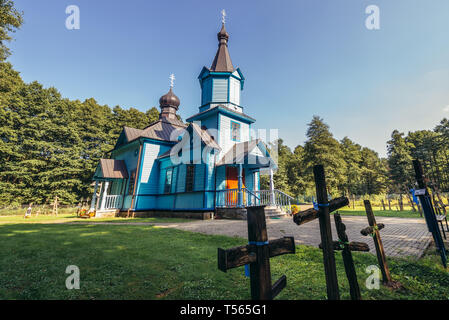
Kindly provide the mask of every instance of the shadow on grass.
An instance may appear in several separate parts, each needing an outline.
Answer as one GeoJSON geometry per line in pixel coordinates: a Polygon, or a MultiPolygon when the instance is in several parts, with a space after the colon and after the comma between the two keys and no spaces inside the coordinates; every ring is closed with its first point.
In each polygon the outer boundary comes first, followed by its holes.
{"type": "MultiPolygon", "coordinates": [[[[222,236],[214,236],[146,225],[96,225],[52,224],[0,224],[0,241],[2,245],[0,252],[0,299],[234,299],[250,299],[249,279],[244,276],[243,267],[223,273],[217,269],[217,247],[228,248],[246,243],[245,239],[222,236]],[[74,264],[80,268],[80,290],[69,290],[65,288],[66,267],[74,264]]],[[[449,295],[449,277],[446,271],[439,267],[433,256],[417,261],[405,259],[389,259],[393,278],[404,285],[406,289],[395,292],[385,288],[378,290],[367,290],[364,284],[368,276],[365,272],[366,267],[377,263],[376,257],[370,254],[356,253],[354,257],[363,299],[447,299],[449,295]]],[[[297,254],[271,258],[271,265],[273,282],[283,274],[287,275],[287,288],[279,295],[279,299],[326,299],[326,288],[321,250],[307,246],[297,246],[297,254]]],[[[342,298],[349,299],[349,290],[340,253],[336,252],[339,284],[342,298]]]]}

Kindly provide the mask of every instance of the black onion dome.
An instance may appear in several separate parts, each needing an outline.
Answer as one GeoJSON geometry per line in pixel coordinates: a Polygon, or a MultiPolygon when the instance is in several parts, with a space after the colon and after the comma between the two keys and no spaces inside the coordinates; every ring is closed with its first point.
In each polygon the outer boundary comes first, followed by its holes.
{"type": "Polygon", "coordinates": [[[160,107],[175,107],[177,110],[180,104],[180,100],[173,92],[171,87],[169,91],[169,92],[161,97],[159,101],[160,105],[160,107]]]}

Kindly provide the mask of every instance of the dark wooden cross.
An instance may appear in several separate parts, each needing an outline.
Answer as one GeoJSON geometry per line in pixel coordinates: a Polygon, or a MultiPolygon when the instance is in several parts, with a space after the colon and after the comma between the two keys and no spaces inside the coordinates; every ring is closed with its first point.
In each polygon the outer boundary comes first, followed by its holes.
{"type": "Polygon", "coordinates": [[[253,300],[270,300],[276,297],[286,285],[286,277],[284,274],[272,287],[270,265],[270,258],[285,254],[295,254],[295,245],[293,237],[286,237],[274,240],[268,241],[264,206],[248,207],[247,212],[248,237],[249,243],[248,245],[225,249],[218,248],[218,269],[225,272],[229,269],[243,266],[249,264],[250,272],[250,276],[251,296],[253,300]]]}
{"type": "Polygon", "coordinates": [[[447,262],[446,251],[445,247],[440,231],[436,217],[435,212],[427,186],[424,176],[423,169],[421,164],[419,160],[413,160],[413,165],[418,186],[419,190],[415,190],[415,195],[418,197],[421,204],[426,222],[429,232],[431,232],[435,242],[435,244],[440,254],[442,263],[445,268],[447,267],[447,262]]]}
{"type": "MultiPolygon", "coordinates": [[[[338,236],[338,240],[333,242],[333,249],[339,251],[341,250],[346,274],[350,287],[350,294],[352,300],[361,300],[360,288],[358,284],[356,272],[352,256],[352,251],[361,251],[368,252],[369,248],[368,244],[361,242],[349,242],[348,237],[346,233],[346,227],[342,220],[340,216],[337,211],[334,215],[335,224],[338,236]]],[[[322,245],[320,242],[319,248],[322,249],[322,245]]]]}
{"type": "Polygon", "coordinates": [[[334,249],[338,250],[342,250],[342,255],[346,274],[350,287],[350,294],[352,300],[361,300],[360,288],[358,284],[356,272],[352,255],[351,251],[369,251],[369,247],[366,243],[360,242],[349,242],[348,237],[346,233],[346,227],[341,218],[340,214],[338,212],[334,214],[334,218],[337,232],[339,240],[338,241],[338,248],[336,248],[334,243],[334,249]]]}
{"type": "Polygon", "coordinates": [[[383,246],[379,231],[386,226],[383,224],[377,224],[372,208],[371,204],[369,200],[364,200],[364,204],[369,226],[361,230],[361,234],[364,236],[372,236],[375,245],[378,262],[381,269],[382,276],[384,285],[394,288],[400,287],[400,284],[398,282],[392,281],[383,246]]]}
{"type": "Polygon", "coordinates": [[[300,225],[314,220],[318,218],[319,220],[321,243],[321,247],[323,251],[323,259],[327,289],[327,295],[329,300],[339,300],[340,298],[334,252],[335,245],[332,238],[330,219],[329,213],[349,204],[348,198],[344,197],[334,199],[329,202],[328,200],[324,169],[322,165],[318,165],[313,168],[318,206],[318,210],[312,208],[298,213],[293,217],[293,221],[298,225],[300,225]]]}
{"type": "Polygon", "coordinates": [[[326,184],[323,165],[314,166],[314,175],[316,187],[318,206],[318,210],[313,208],[297,213],[293,218],[294,222],[299,225],[312,221],[318,218],[320,227],[321,242],[319,246],[323,251],[323,257],[326,279],[328,300],[339,300],[340,298],[336,268],[334,250],[342,250],[346,274],[350,285],[351,298],[357,300],[361,300],[360,290],[357,280],[356,273],[352,257],[351,251],[369,251],[369,247],[366,243],[358,242],[348,242],[348,238],[345,231],[347,227],[342,223],[340,215],[337,212],[334,217],[339,240],[333,242],[330,221],[330,213],[348,205],[349,201],[347,197],[341,197],[328,201],[326,184]]]}

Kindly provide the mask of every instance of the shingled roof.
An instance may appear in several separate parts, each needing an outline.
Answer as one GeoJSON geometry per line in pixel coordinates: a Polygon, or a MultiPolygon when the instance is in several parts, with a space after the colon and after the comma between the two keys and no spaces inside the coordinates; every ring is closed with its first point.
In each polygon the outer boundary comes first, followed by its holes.
{"type": "Polygon", "coordinates": [[[126,136],[128,142],[134,141],[139,138],[147,138],[164,141],[178,141],[175,139],[169,139],[173,131],[186,128],[188,126],[181,121],[177,119],[161,118],[161,119],[153,123],[149,126],[144,129],[137,129],[128,127],[124,127],[124,132],[126,136]]]}
{"type": "Polygon", "coordinates": [[[109,159],[100,159],[99,165],[100,167],[102,178],[122,179],[126,179],[128,178],[128,174],[126,166],[125,161],[121,160],[109,159]]]}
{"type": "MultiPolygon", "coordinates": [[[[210,135],[208,131],[199,127],[196,123],[191,123],[187,129],[191,127],[193,131],[197,134],[204,143],[205,145],[214,149],[221,150],[220,146],[215,142],[214,138],[210,135]]],[[[177,145],[174,146],[169,150],[159,156],[158,159],[163,158],[170,156],[172,150],[176,150],[175,147],[178,147],[179,144],[184,142],[180,141],[177,145]]]]}
{"type": "Polygon", "coordinates": [[[221,31],[217,35],[219,42],[219,46],[216,54],[210,69],[210,71],[217,72],[233,72],[234,70],[228,49],[227,44],[229,38],[229,34],[226,31],[224,24],[223,23],[221,31]]]}
{"type": "Polygon", "coordinates": [[[253,118],[242,112],[234,110],[224,105],[220,104],[221,105],[216,105],[206,110],[193,115],[186,119],[186,121],[190,121],[196,117],[204,114],[214,112],[212,111],[217,111],[221,109],[229,112],[236,115],[236,116],[245,118],[251,121],[251,122],[255,122],[256,120],[253,118]]]}
{"type": "Polygon", "coordinates": [[[251,152],[262,143],[265,150],[266,146],[261,139],[254,139],[256,140],[247,141],[235,144],[220,160],[217,164],[218,167],[223,165],[243,163],[245,159],[248,160],[248,163],[253,164],[260,163],[261,158],[265,158],[270,162],[263,165],[267,167],[272,164],[276,167],[278,167],[270,155],[266,156],[252,155],[251,152]]]}

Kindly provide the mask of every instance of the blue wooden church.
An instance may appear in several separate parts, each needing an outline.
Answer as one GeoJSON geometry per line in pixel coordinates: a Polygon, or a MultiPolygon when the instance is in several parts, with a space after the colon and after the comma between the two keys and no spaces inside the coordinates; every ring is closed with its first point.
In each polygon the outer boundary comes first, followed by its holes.
{"type": "Polygon", "coordinates": [[[283,208],[289,207],[290,197],[275,189],[272,178],[276,165],[267,150],[266,146],[261,140],[252,138],[250,131],[255,119],[245,114],[241,101],[241,94],[246,79],[240,69],[233,66],[228,49],[229,36],[223,20],[222,28],[218,34],[218,49],[210,68],[204,66],[198,77],[201,89],[201,102],[198,113],[186,119],[187,125],[178,119],[177,113],[181,100],[173,93],[173,77],[169,92],[159,99],[161,110],[159,120],[151,124],[143,130],[124,127],[109,158],[100,160],[93,178],[95,187],[90,210],[96,210],[96,216],[125,214],[135,216],[165,215],[207,218],[216,215],[245,218],[244,208],[248,206],[266,204],[273,214],[281,214],[283,208]],[[261,170],[270,174],[270,190],[260,190],[260,176],[261,170]]]}

